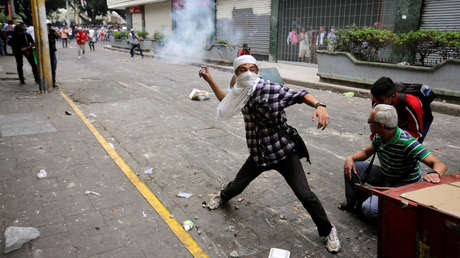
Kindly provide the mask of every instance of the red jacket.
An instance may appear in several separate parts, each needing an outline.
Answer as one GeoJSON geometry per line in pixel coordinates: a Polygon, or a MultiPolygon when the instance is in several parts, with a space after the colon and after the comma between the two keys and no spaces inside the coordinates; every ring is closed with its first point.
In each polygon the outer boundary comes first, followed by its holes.
{"type": "MultiPolygon", "coordinates": [[[[423,109],[422,104],[418,97],[410,94],[405,93],[406,97],[405,96],[406,103],[405,110],[405,114],[398,114],[398,126],[406,131],[410,134],[416,139],[420,138],[423,134],[423,109]]],[[[401,103],[398,103],[398,93],[396,92],[395,100],[393,105],[398,111],[398,105],[401,103]]]]}
{"type": "MultiPolygon", "coordinates": [[[[407,132],[416,139],[420,138],[423,134],[423,109],[422,104],[418,97],[410,94],[404,94],[406,95],[405,99],[406,103],[403,114],[399,113],[398,105],[401,103],[398,103],[398,91],[395,94],[395,100],[393,103],[393,105],[398,112],[398,126],[407,132]]],[[[374,107],[376,102],[372,98],[372,106],[374,107]]]]}
{"type": "Polygon", "coordinates": [[[81,32],[77,32],[77,44],[79,45],[86,44],[84,43],[88,40],[86,34],[84,32],[80,31],[81,32]]]}

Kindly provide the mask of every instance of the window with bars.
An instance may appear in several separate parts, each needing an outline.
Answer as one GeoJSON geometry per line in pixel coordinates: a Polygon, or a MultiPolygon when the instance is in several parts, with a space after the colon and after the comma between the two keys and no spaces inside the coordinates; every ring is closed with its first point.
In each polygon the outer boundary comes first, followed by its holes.
{"type": "Polygon", "coordinates": [[[322,40],[323,45],[317,43],[320,36],[320,26],[324,28],[326,37],[333,26],[337,29],[344,28],[354,25],[361,27],[364,26],[376,26],[388,29],[393,29],[396,4],[396,0],[280,0],[279,5],[278,38],[278,60],[299,61],[316,63],[315,51],[322,48],[327,48],[322,40]],[[307,37],[301,36],[302,27],[304,26],[307,37]],[[308,43],[300,40],[309,37],[308,43]],[[308,45],[308,51],[307,52],[304,45],[308,45]],[[292,35],[297,33],[297,36],[292,35]]]}

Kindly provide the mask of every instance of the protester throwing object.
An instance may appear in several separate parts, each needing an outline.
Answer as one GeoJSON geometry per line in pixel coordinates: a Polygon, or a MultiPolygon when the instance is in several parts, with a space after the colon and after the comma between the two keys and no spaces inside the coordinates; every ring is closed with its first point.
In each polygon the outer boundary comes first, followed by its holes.
{"type": "Polygon", "coordinates": [[[207,66],[201,66],[205,69],[198,74],[207,82],[220,102],[217,108],[217,115],[219,119],[225,120],[240,112],[243,114],[245,123],[247,144],[250,154],[246,161],[234,179],[217,195],[206,204],[210,210],[220,207],[239,194],[256,178],[265,171],[273,169],[278,171],[285,179],[305,208],[310,214],[319,231],[319,236],[324,237],[327,250],[334,253],[340,251],[340,243],[335,226],[331,224],[321,203],[309,186],[300,159],[304,157],[309,161],[309,155],[305,144],[295,128],[288,125],[284,109],[294,104],[305,103],[315,108],[312,120],[318,119],[317,129],[325,129],[329,122],[329,116],[326,110],[326,105],[320,102],[305,90],[297,92],[281,84],[265,81],[257,76],[259,71],[255,58],[248,54],[235,58],[233,66],[236,77],[236,85],[227,93],[219,87],[211,75],[207,66]]]}

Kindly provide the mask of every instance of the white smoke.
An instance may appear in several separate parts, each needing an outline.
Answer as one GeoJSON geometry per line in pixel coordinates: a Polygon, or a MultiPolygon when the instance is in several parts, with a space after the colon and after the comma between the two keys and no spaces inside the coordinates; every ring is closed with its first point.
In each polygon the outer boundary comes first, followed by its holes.
{"type": "Polygon", "coordinates": [[[183,8],[177,8],[173,14],[173,19],[177,23],[173,33],[167,38],[164,46],[160,51],[160,55],[176,59],[176,61],[187,60],[202,60],[204,55],[205,48],[210,44],[210,41],[215,29],[214,20],[214,1],[204,0],[186,0],[183,8]]]}

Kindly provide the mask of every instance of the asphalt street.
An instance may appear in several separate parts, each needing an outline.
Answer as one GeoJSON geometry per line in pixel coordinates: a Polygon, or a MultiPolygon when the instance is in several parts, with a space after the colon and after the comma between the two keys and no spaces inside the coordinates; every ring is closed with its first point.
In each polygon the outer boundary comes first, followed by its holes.
{"type": "MultiPolygon", "coordinates": [[[[232,180],[248,155],[245,139],[244,123],[241,114],[225,122],[216,120],[217,99],[213,96],[207,101],[191,101],[187,95],[195,88],[212,92],[198,76],[198,67],[182,61],[136,57],[131,59],[128,54],[104,50],[100,44],[94,53],[87,51],[83,59],[77,59],[77,48],[58,49],[58,63],[57,80],[63,92],[72,99],[105,138],[178,221],[193,219],[196,228],[188,232],[209,257],[228,257],[232,252],[240,257],[267,257],[271,247],[288,249],[293,257],[376,257],[377,247],[377,231],[376,226],[355,216],[337,209],[337,203],[344,198],[343,179],[343,163],[346,156],[359,150],[369,144],[368,116],[371,109],[369,99],[355,97],[348,98],[340,94],[327,91],[308,89],[310,93],[327,104],[331,122],[326,131],[317,130],[312,118],[313,109],[305,105],[295,105],[287,109],[288,123],[297,128],[309,148],[312,164],[303,163],[310,186],[322,202],[331,221],[336,225],[342,244],[342,252],[334,256],[327,252],[310,217],[277,171],[267,171],[258,178],[239,196],[223,209],[212,211],[203,208],[202,203],[218,192],[222,185],[232,180]],[[180,192],[193,193],[189,199],[175,197],[180,192]],[[152,173],[144,172],[152,167],[152,173]]],[[[460,171],[460,145],[458,141],[460,125],[460,117],[434,113],[435,119],[424,145],[448,165],[449,172],[460,171]]],[[[228,72],[210,69],[218,84],[226,88],[233,74],[228,72]]],[[[168,254],[177,257],[189,257],[180,244],[173,243],[168,254]]],[[[154,235],[144,235],[148,239],[154,242],[166,236],[163,229],[154,235]]],[[[291,89],[300,90],[305,88],[288,84],[291,89]]],[[[166,257],[152,253],[149,257],[166,257]]],[[[80,137],[93,137],[90,133],[80,137]]],[[[78,148],[88,148],[82,143],[78,148]]],[[[131,209],[137,209],[138,205],[132,205],[131,209]]],[[[104,158],[103,164],[111,161],[104,158]]]]}

